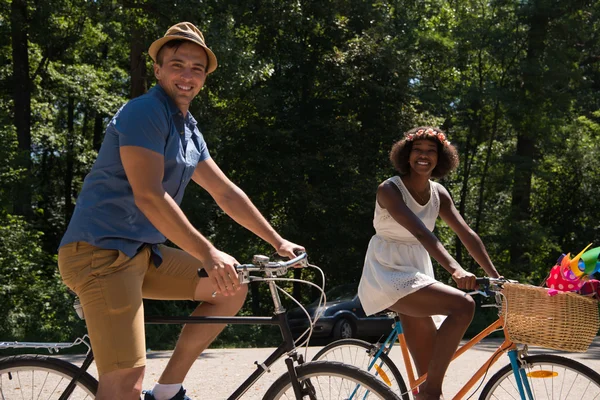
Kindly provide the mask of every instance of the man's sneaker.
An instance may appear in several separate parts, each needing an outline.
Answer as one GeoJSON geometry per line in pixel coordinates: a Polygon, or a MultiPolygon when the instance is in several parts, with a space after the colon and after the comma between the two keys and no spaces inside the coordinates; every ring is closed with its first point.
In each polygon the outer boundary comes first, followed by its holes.
{"type": "MultiPolygon", "coordinates": [[[[186,391],[183,387],[181,387],[178,393],[173,397],[169,400],[192,400],[192,399],[185,395],[186,391]]],[[[143,400],[156,400],[151,390],[149,391],[143,391],[143,396],[144,394],[143,400]]]]}

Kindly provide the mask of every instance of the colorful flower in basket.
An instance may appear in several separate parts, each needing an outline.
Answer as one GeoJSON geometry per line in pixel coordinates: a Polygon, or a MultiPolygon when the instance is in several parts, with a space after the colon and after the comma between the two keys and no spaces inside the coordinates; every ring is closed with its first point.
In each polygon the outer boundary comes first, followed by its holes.
{"type": "Polygon", "coordinates": [[[562,255],[562,262],[558,261],[556,265],[552,267],[550,274],[546,281],[546,286],[557,291],[576,291],[583,285],[583,281],[575,276],[571,270],[564,266],[569,263],[563,260],[568,260],[569,255],[562,255]]]}
{"type": "Polygon", "coordinates": [[[599,259],[600,251],[600,247],[596,247],[583,253],[578,263],[578,269],[582,269],[587,276],[591,276],[595,274],[600,272],[600,263],[599,259]]]}
{"type": "Polygon", "coordinates": [[[585,251],[592,245],[590,244],[573,259],[570,258],[570,253],[566,255],[561,255],[555,266],[553,266],[546,281],[546,285],[549,289],[548,294],[552,296],[560,292],[576,292],[583,295],[595,297],[600,299],[600,281],[589,278],[595,273],[600,272],[600,262],[597,260],[600,253],[600,247],[585,251]]]}

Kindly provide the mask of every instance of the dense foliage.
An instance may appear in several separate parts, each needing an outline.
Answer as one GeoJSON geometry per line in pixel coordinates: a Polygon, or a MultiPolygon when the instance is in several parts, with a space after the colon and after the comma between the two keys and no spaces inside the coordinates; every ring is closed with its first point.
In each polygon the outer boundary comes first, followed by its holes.
{"type": "MultiPolygon", "coordinates": [[[[560,252],[577,252],[590,242],[600,245],[600,210],[597,199],[600,182],[600,1],[546,0],[418,0],[249,0],[244,2],[217,0],[167,2],[155,0],[0,0],[0,33],[6,38],[0,45],[0,265],[0,340],[70,340],[85,329],[70,310],[70,298],[57,273],[55,251],[71,215],[82,180],[94,161],[107,122],[120,105],[155,84],[146,48],[172,24],[186,19],[197,24],[221,63],[191,108],[218,164],[249,196],[284,237],[306,246],[312,262],[326,270],[327,286],[358,280],[367,243],[371,235],[375,190],[380,181],[394,173],[386,156],[402,132],[419,123],[441,126],[460,150],[460,169],[444,181],[465,219],[481,235],[496,265],[505,276],[539,284],[560,252]]],[[[189,187],[182,207],[195,225],[220,248],[247,262],[256,253],[272,254],[272,249],[229,219],[199,187],[189,187]]],[[[229,327],[219,344],[265,343],[265,330],[229,327]]],[[[465,267],[474,272],[477,267],[448,228],[440,223],[436,233],[465,267]]],[[[264,287],[253,287],[243,314],[268,314],[270,302],[264,287]]],[[[178,327],[149,327],[148,347],[172,346],[178,327]]],[[[149,302],[147,312],[186,313],[192,304],[149,302]]],[[[296,285],[289,292],[307,302],[315,293],[296,285]]],[[[303,271],[303,278],[318,280],[311,271],[303,271]]],[[[449,277],[438,267],[441,280],[449,277]]]]}

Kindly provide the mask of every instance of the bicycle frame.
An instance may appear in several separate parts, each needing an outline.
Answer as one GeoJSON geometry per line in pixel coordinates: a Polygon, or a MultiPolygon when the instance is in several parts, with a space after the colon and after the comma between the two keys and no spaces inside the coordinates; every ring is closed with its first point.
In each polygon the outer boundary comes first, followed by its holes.
{"type": "MultiPolygon", "coordinates": [[[[247,391],[265,372],[269,372],[270,366],[287,353],[285,361],[295,395],[298,399],[302,396],[299,382],[297,378],[294,362],[304,364],[303,356],[297,353],[294,339],[288,323],[286,311],[281,302],[275,282],[267,280],[275,310],[273,317],[246,317],[240,316],[226,317],[214,316],[208,317],[186,316],[179,317],[167,316],[151,316],[145,317],[145,324],[230,324],[239,325],[243,324],[260,325],[275,325],[279,326],[284,342],[262,363],[255,362],[257,368],[228,398],[228,400],[236,400],[241,398],[247,391]]],[[[75,388],[76,382],[87,370],[93,361],[94,357],[91,347],[84,339],[79,339],[73,343],[45,343],[21,342],[1,343],[8,347],[16,347],[45,348],[52,350],[68,347],[81,343],[85,343],[89,349],[77,375],[71,381],[58,400],[67,400],[75,388]]],[[[258,270],[254,265],[243,265],[238,267],[238,272],[246,282],[255,281],[262,281],[262,279],[249,276],[249,271],[258,270]]],[[[306,259],[306,255],[304,254],[287,263],[292,264],[300,260],[306,259]]],[[[206,277],[205,273],[201,268],[198,272],[200,277],[206,277]]],[[[268,260],[262,262],[266,264],[268,260]]]]}
{"type": "MultiPolygon", "coordinates": [[[[500,316],[498,319],[466,343],[459,347],[452,358],[454,360],[495,331],[502,329],[505,337],[503,342],[488,359],[473,375],[469,380],[459,391],[453,398],[453,400],[460,400],[468,393],[488,370],[491,366],[495,364],[503,353],[507,351],[512,366],[520,395],[522,400],[533,399],[529,383],[524,375],[524,371],[519,367],[518,352],[515,343],[508,339],[508,335],[504,323],[504,317],[500,316]]],[[[403,360],[407,373],[410,389],[415,396],[418,392],[418,387],[427,379],[427,373],[416,378],[401,324],[400,319],[396,314],[395,318],[394,328],[385,341],[377,351],[368,367],[369,371],[375,365],[381,353],[389,354],[397,336],[401,351],[403,360]]]]}
{"type": "MultiPolygon", "coordinates": [[[[181,317],[156,316],[146,317],[145,324],[213,324],[217,323],[222,324],[233,324],[240,325],[244,324],[259,325],[276,325],[280,328],[284,341],[279,347],[275,349],[267,359],[261,363],[255,362],[257,368],[228,398],[228,400],[236,400],[241,398],[247,391],[265,372],[269,372],[270,365],[272,365],[285,354],[295,350],[295,346],[293,337],[288,324],[287,315],[284,311],[271,317],[181,317]]],[[[289,373],[296,378],[293,362],[296,361],[301,365],[304,361],[302,356],[293,352],[285,361],[289,373]]],[[[291,379],[298,398],[300,398],[298,380],[291,379]]]]}
{"type": "MultiPolygon", "coordinates": [[[[276,325],[280,328],[284,341],[266,360],[261,363],[255,362],[257,368],[230,396],[227,400],[236,400],[241,398],[247,391],[265,372],[270,372],[269,368],[286,353],[290,353],[285,362],[289,373],[292,377],[296,377],[294,366],[294,360],[300,364],[304,364],[303,355],[296,354],[294,340],[288,324],[287,315],[284,310],[270,317],[198,317],[190,316],[186,317],[158,316],[150,316],[145,318],[145,324],[232,324],[241,325],[245,324],[258,325],[276,325]]],[[[75,382],[87,371],[94,359],[93,353],[90,348],[83,363],[79,369],[79,372],[69,384],[58,400],[67,400],[75,388],[75,382]]],[[[2,343],[5,347],[34,348],[43,348],[52,349],[56,351],[60,348],[71,347],[73,344],[20,342],[21,343],[2,343]]],[[[300,398],[300,388],[297,380],[291,380],[298,398],[300,398]]],[[[88,345],[85,341],[79,342],[88,345]]]]}

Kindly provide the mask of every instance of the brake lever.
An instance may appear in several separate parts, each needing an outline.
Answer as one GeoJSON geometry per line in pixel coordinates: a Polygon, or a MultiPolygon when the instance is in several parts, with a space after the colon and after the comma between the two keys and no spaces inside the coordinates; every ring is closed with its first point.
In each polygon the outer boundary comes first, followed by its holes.
{"type": "Polygon", "coordinates": [[[468,292],[465,294],[471,295],[475,294],[479,294],[485,297],[489,297],[489,294],[487,292],[480,290],[473,290],[475,291],[468,292]]]}

